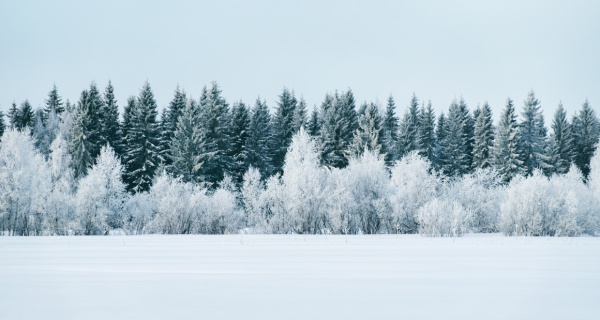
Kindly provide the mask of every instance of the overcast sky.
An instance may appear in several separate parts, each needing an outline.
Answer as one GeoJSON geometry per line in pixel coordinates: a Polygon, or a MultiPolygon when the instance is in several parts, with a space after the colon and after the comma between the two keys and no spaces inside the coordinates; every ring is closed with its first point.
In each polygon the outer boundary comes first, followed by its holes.
{"type": "Polygon", "coordinates": [[[534,89],[543,106],[546,119],[550,118],[560,100],[571,115],[587,97],[596,110],[600,105],[600,1],[350,1],[28,1],[3,1],[0,5],[0,109],[7,110],[12,102],[29,99],[35,107],[41,106],[54,82],[63,98],[74,102],[93,79],[102,90],[110,79],[113,83],[118,101],[122,107],[128,96],[137,94],[146,79],[151,83],[160,109],[169,103],[177,83],[196,99],[204,85],[217,80],[229,102],[240,100],[253,104],[258,94],[273,107],[279,93],[286,86],[305,98],[309,106],[319,104],[327,92],[352,88],[359,103],[365,100],[384,102],[391,93],[396,98],[399,114],[403,114],[413,92],[421,99],[431,100],[437,111],[446,110],[454,97],[464,97],[471,108],[488,100],[494,111],[496,120],[508,96],[514,99],[520,109],[528,91],[534,89]]]}

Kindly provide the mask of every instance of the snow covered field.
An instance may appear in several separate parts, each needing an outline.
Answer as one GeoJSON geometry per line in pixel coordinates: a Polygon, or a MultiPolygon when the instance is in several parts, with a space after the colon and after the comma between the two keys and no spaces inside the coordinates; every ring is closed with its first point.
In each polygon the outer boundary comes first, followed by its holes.
{"type": "Polygon", "coordinates": [[[598,319],[600,312],[600,238],[533,238],[493,236],[469,236],[462,238],[427,238],[419,236],[290,236],[286,235],[164,236],[66,237],[0,237],[0,319],[435,319],[598,319]]]}

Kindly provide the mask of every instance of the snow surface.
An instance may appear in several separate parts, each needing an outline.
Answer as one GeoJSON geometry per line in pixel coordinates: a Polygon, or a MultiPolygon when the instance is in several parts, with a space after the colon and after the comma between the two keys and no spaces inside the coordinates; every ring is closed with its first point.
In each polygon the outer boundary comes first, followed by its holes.
{"type": "Polygon", "coordinates": [[[327,236],[278,235],[184,236],[147,236],[77,237],[0,237],[0,319],[597,319],[600,315],[600,238],[535,238],[492,236],[470,236],[455,239],[389,235],[327,236]]]}

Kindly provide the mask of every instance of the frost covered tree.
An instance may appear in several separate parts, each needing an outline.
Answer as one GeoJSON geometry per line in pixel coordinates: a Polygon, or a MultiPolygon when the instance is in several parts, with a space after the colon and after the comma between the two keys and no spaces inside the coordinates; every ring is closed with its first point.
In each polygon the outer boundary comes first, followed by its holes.
{"type": "Polygon", "coordinates": [[[445,161],[441,163],[442,170],[445,174],[451,176],[458,176],[469,173],[471,169],[472,161],[472,134],[470,126],[470,117],[469,112],[463,100],[458,101],[454,100],[450,106],[445,127],[444,139],[442,143],[445,161]]]}
{"type": "Polygon", "coordinates": [[[492,154],[494,135],[494,131],[491,108],[486,101],[480,110],[475,122],[474,133],[473,158],[473,167],[483,169],[492,167],[492,154]]]}
{"type": "Polygon", "coordinates": [[[419,135],[418,137],[419,155],[426,158],[428,161],[433,162],[435,153],[435,116],[431,101],[429,101],[426,108],[424,103],[419,114],[419,135]]]}
{"type": "Polygon", "coordinates": [[[508,182],[517,175],[523,173],[523,162],[520,149],[519,140],[517,134],[518,126],[516,120],[515,109],[512,100],[509,98],[503,112],[501,113],[499,122],[496,131],[494,143],[494,163],[496,169],[502,178],[504,182],[508,182]]]}
{"type": "Polygon", "coordinates": [[[586,99],[582,106],[582,108],[579,112],[573,119],[572,124],[573,130],[574,148],[575,156],[573,161],[582,173],[585,180],[590,172],[589,166],[591,157],[594,155],[600,135],[600,129],[597,117],[594,111],[591,107],[587,99],[586,99]]]}
{"type": "Polygon", "coordinates": [[[172,162],[172,156],[171,147],[173,138],[177,129],[179,118],[183,113],[184,108],[185,109],[187,100],[185,91],[184,91],[177,86],[173,98],[167,107],[163,112],[163,115],[161,119],[161,127],[160,148],[161,156],[164,161],[165,166],[170,166],[172,162]]]}
{"type": "Polygon", "coordinates": [[[413,95],[408,109],[404,115],[400,124],[399,145],[399,155],[402,156],[407,154],[413,151],[418,150],[419,146],[418,144],[419,130],[419,110],[418,99],[414,93],[413,95]]]}
{"type": "Polygon", "coordinates": [[[4,114],[1,110],[0,112],[0,137],[2,136],[6,129],[6,124],[4,118],[4,114]]]}
{"type": "Polygon", "coordinates": [[[109,146],[104,146],[95,164],[90,169],[88,175],[81,179],[78,186],[75,198],[76,206],[76,212],[80,225],[80,233],[87,235],[107,234],[109,229],[121,228],[124,223],[124,207],[127,196],[125,185],[122,180],[123,168],[113,149],[109,146]]]}
{"type": "Polygon", "coordinates": [[[550,137],[549,142],[551,154],[550,154],[553,170],[556,174],[562,174],[566,173],[571,165],[574,153],[573,152],[573,142],[571,126],[568,121],[562,103],[560,103],[554,115],[551,127],[553,131],[550,137]]]}
{"type": "Polygon", "coordinates": [[[161,161],[159,145],[159,131],[157,119],[157,107],[152,90],[147,81],[142,88],[134,106],[134,110],[130,110],[131,116],[127,130],[126,143],[123,158],[126,170],[125,181],[129,190],[135,193],[149,190],[156,170],[161,161]]]}
{"type": "Polygon", "coordinates": [[[329,167],[342,168],[348,165],[348,150],[352,141],[353,134],[356,129],[356,124],[355,101],[352,91],[339,93],[332,95],[326,95],[325,99],[321,105],[319,121],[320,120],[319,136],[318,140],[319,152],[321,159],[323,165],[329,167]]]}
{"type": "Polygon", "coordinates": [[[472,217],[472,212],[465,208],[459,203],[455,201],[443,200],[434,198],[418,210],[417,214],[419,225],[419,233],[426,236],[439,237],[454,237],[461,236],[469,230],[472,217]]]}
{"type": "Polygon", "coordinates": [[[52,183],[52,189],[49,195],[45,206],[47,214],[46,223],[47,230],[50,234],[63,235],[71,234],[78,227],[74,225],[75,218],[74,199],[75,183],[74,178],[70,164],[71,160],[69,155],[67,142],[59,132],[50,146],[50,150],[48,162],[48,166],[52,183]]]}
{"type": "Polygon", "coordinates": [[[259,233],[263,233],[268,232],[268,223],[266,214],[265,187],[260,172],[251,166],[244,175],[241,191],[242,200],[245,216],[245,224],[252,232],[259,233]]]}
{"type": "Polygon", "coordinates": [[[62,99],[59,95],[58,92],[56,85],[54,84],[52,90],[48,93],[48,97],[45,101],[44,111],[45,119],[47,119],[51,112],[52,113],[58,114],[60,115],[64,110],[62,99]]]}
{"type": "Polygon", "coordinates": [[[416,233],[418,229],[417,211],[421,207],[435,196],[439,194],[439,178],[435,171],[432,171],[431,164],[427,159],[420,156],[414,151],[404,157],[391,168],[390,193],[389,198],[392,210],[392,219],[391,224],[395,233],[416,233]]]}
{"type": "Polygon", "coordinates": [[[46,200],[51,189],[51,182],[46,163],[41,155],[35,149],[28,129],[26,128],[21,131],[11,129],[4,133],[0,145],[0,230],[6,231],[10,235],[43,235],[45,220],[45,208],[46,200]]]}
{"type": "Polygon", "coordinates": [[[301,127],[305,127],[307,124],[307,109],[305,100],[301,97],[297,104],[296,109],[295,107],[292,119],[292,125],[294,134],[298,132],[299,131],[301,127]]]}
{"type": "Polygon", "coordinates": [[[236,185],[241,185],[244,173],[246,172],[249,166],[248,155],[248,141],[250,125],[250,117],[249,110],[243,102],[238,102],[233,105],[231,116],[231,124],[230,126],[231,134],[230,155],[232,159],[232,164],[230,171],[236,185]]]}
{"type": "Polygon", "coordinates": [[[386,151],[383,144],[382,124],[382,120],[377,107],[375,104],[371,103],[364,112],[364,114],[359,117],[359,126],[355,131],[352,143],[350,146],[349,154],[353,157],[358,157],[367,150],[379,154],[385,154],[386,151]]]}
{"type": "Polygon", "coordinates": [[[271,151],[272,139],[271,117],[266,103],[258,98],[251,113],[248,131],[247,143],[247,160],[249,165],[259,170],[263,179],[265,179],[273,172],[274,168],[272,164],[272,155],[271,151]]]}
{"type": "Polygon", "coordinates": [[[531,175],[535,169],[539,169],[546,171],[551,169],[550,159],[546,152],[547,151],[546,144],[547,143],[544,128],[543,118],[540,109],[540,102],[535,96],[534,92],[530,91],[526,100],[525,99],[522,115],[523,119],[519,126],[518,132],[521,146],[520,148],[523,161],[524,175],[531,175]]]}

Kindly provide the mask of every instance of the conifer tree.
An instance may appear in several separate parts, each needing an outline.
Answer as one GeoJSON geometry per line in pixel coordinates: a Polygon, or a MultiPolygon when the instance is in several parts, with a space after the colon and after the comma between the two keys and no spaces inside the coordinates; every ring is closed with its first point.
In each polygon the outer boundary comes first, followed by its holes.
{"type": "Polygon", "coordinates": [[[398,140],[399,120],[395,112],[396,106],[393,98],[391,94],[387,101],[385,116],[384,116],[382,128],[383,134],[383,140],[386,147],[388,151],[385,157],[385,161],[388,166],[392,166],[395,161],[399,159],[398,144],[398,140]]]}
{"type": "Polygon", "coordinates": [[[419,122],[419,110],[418,99],[414,93],[413,95],[410,104],[409,108],[406,112],[400,124],[399,147],[399,156],[401,157],[413,151],[418,150],[419,122]]]}
{"type": "Polygon", "coordinates": [[[445,161],[441,163],[443,172],[450,176],[459,176],[468,173],[471,168],[471,162],[469,158],[468,147],[470,141],[468,133],[467,123],[468,110],[465,109],[464,103],[454,100],[449,109],[444,139],[443,144],[445,161]]]}
{"type": "Polygon", "coordinates": [[[573,143],[574,143],[571,132],[571,126],[568,121],[566,116],[566,112],[563,107],[562,103],[560,103],[554,115],[551,127],[553,131],[550,137],[551,156],[554,172],[558,174],[563,174],[567,173],[571,165],[574,153],[573,152],[573,143]]]}
{"type": "Polygon", "coordinates": [[[484,107],[479,108],[477,114],[474,131],[473,162],[473,167],[483,169],[491,167],[493,162],[491,157],[494,137],[494,132],[491,108],[486,101],[483,106],[484,107]]]}
{"type": "Polygon", "coordinates": [[[131,112],[126,139],[127,144],[125,147],[123,159],[126,167],[125,179],[129,190],[136,193],[149,190],[156,170],[161,161],[159,146],[159,135],[157,119],[157,107],[152,90],[147,81],[142,88],[135,104],[134,110],[128,110],[131,112]]]}
{"type": "Polygon", "coordinates": [[[279,95],[279,99],[273,120],[273,143],[272,147],[273,161],[273,165],[276,172],[281,172],[284,163],[285,155],[290,144],[294,130],[293,125],[294,116],[297,103],[294,93],[286,88],[284,88],[282,93],[279,95]]]}
{"type": "Polygon", "coordinates": [[[299,132],[299,131],[301,127],[306,126],[307,122],[307,116],[306,103],[304,99],[302,98],[301,97],[294,111],[292,122],[293,130],[294,134],[299,132]]]}
{"type": "Polygon", "coordinates": [[[434,156],[433,167],[437,170],[441,171],[443,167],[447,160],[445,149],[446,136],[447,128],[447,123],[446,118],[444,113],[442,112],[438,118],[435,133],[436,137],[434,145],[434,156]]]}
{"type": "Polygon", "coordinates": [[[167,167],[168,171],[174,176],[180,178],[185,182],[192,182],[199,183],[204,182],[204,177],[200,173],[207,161],[212,161],[212,154],[207,152],[205,143],[206,141],[205,131],[200,126],[200,109],[198,103],[193,100],[189,100],[178,118],[177,127],[173,135],[170,155],[171,159],[170,163],[167,167]]]}
{"type": "Polygon", "coordinates": [[[524,108],[522,114],[523,120],[519,125],[519,134],[524,170],[524,174],[528,176],[533,174],[535,169],[541,169],[545,171],[550,169],[549,158],[546,152],[546,143],[545,128],[540,109],[540,102],[535,96],[534,92],[530,91],[527,98],[524,103],[524,108]]]}
{"type": "Polygon", "coordinates": [[[505,108],[501,114],[497,128],[494,141],[494,162],[496,169],[502,178],[504,182],[508,182],[518,174],[520,174],[524,171],[518,137],[518,128],[513,101],[509,98],[507,101],[505,108]]]}
{"type": "Polygon", "coordinates": [[[231,173],[234,180],[240,187],[243,181],[243,176],[249,167],[248,154],[248,140],[250,125],[250,119],[249,110],[243,102],[238,102],[232,106],[231,123],[231,150],[230,154],[232,158],[232,164],[231,173]]]}
{"type": "Polygon", "coordinates": [[[590,172],[590,161],[596,150],[596,146],[599,140],[600,132],[600,128],[599,123],[594,111],[591,107],[587,98],[581,107],[583,108],[579,111],[578,115],[573,118],[573,132],[575,156],[574,157],[574,163],[581,171],[586,180],[590,172]]]}
{"type": "Polygon", "coordinates": [[[171,143],[177,127],[178,120],[186,106],[186,93],[177,86],[173,98],[166,109],[164,109],[161,119],[161,134],[160,143],[161,155],[164,160],[167,167],[171,164],[172,159],[171,154],[171,143]]]}
{"type": "Polygon", "coordinates": [[[4,118],[4,114],[0,109],[0,136],[1,138],[6,129],[6,124],[4,118]]]}
{"type": "Polygon", "coordinates": [[[339,94],[331,95],[327,94],[322,104],[319,118],[321,122],[319,130],[319,135],[318,142],[322,165],[330,167],[342,168],[348,165],[348,151],[350,147],[356,127],[356,122],[355,101],[352,92],[350,91],[339,94]]]}
{"type": "Polygon", "coordinates": [[[248,153],[247,157],[248,165],[259,170],[262,179],[265,179],[273,173],[274,169],[272,163],[271,144],[272,146],[272,136],[271,117],[266,103],[258,98],[251,113],[247,142],[247,149],[248,153]]]}
{"type": "Polygon", "coordinates": [[[34,111],[31,105],[27,99],[21,105],[18,113],[18,117],[15,123],[17,129],[22,130],[25,128],[33,128],[35,120],[35,116],[34,111]]]}
{"type": "Polygon", "coordinates": [[[120,154],[119,149],[121,145],[120,142],[119,113],[117,102],[114,95],[114,89],[110,80],[105,90],[103,103],[101,105],[100,114],[102,115],[100,119],[100,126],[101,136],[100,141],[101,147],[107,144],[110,145],[113,150],[120,154]]]}
{"type": "Polygon", "coordinates": [[[317,109],[315,107],[312,112],[308,121],[307,126],[307,132],[310,136],[314,138],[320,135],[320,121],[317,109]]]}
{"type": "Polygon", "coordinates": [[[64,109],[61,97],[58,94],[57,88],[55,84],[54,84],[52,90],[48,93],[48,97],[45,101],[44,114],[44,119],[48,118],[50,113],[53,112],[57,114],[61,114],[64,110],[64,109]]]}
{"type": "MultiPolygon", "coordinates": [[[[137,101],[135,96],[130,96],[127,101],[127,103],[124,107],[123,120],[120,127],[121,131],[121,146],[119,149],[123,155],[127,147],[128,143],[128,137],[132,127],[132,122],[135,116],[136,109],[136,105],[137,101]]],[[[124,171],[127,172],[127,168],[125,166],[124,171]]]]}
{"type": "Polygon", "coordinates": [[[419,134],[418,138],[419,154],[423,157],[427,159],[432,163],[434,163],[435,137],[435,116],[431,101],[429,101],[426,108],[424,103],[421,110],[419,114],[419,134]]]}
{"type": "Polygon", "coordinates": [[[90,126],[91,120],[88,98],[88,91],[84,90],[81,94],[81,96],[76,108],[72,124],[69,133],[68,149],[71,160],[70,166],[71,166],[75,178],[79,178],[84,176],[87,174],[87,170],[93,165],[94,157],[93,151],[96,148],[93,144],[89,137],[95,134],[91,125],[90,126]]]}
{"type": "Polygon", "coordinates": [[[366,150],[377,154],[385,154],[386,151],[383,143],[382,120],[376,105],[371,102],[366,109],[364,114],[360,116],[358,123],[359,125],[355,132],[353,141],[349,152],[351,157],[359,158],[366,150]]]}
{"type": "Polygon", "coordinates": [[[12,129],[18,129],[19,125],[20,117],[19,110],[17,107],[16,103],[13,101],[10,109],[9,110],[8,116],[9,122],[9,127],[12,129]]]}

